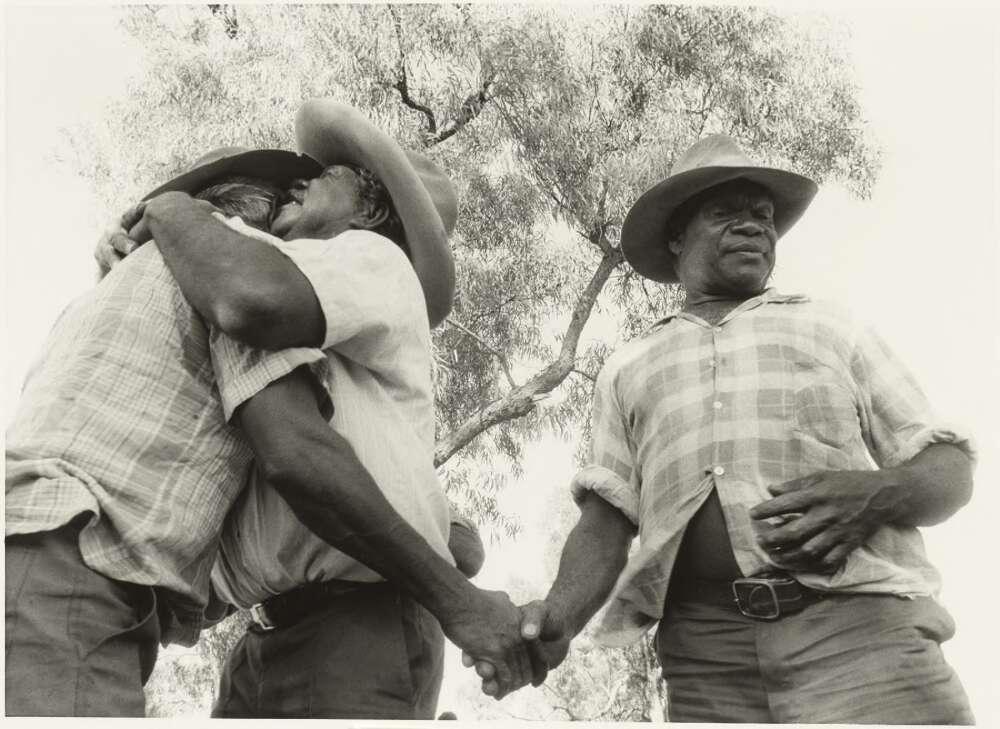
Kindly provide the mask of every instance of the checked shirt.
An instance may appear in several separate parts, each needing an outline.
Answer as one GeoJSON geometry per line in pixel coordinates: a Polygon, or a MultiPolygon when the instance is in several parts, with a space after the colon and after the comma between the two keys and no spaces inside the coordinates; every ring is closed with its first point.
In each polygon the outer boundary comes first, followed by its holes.
{"type": "Polygon", "coordinates": [[[29,373],[16,415],[7,432],[5,523],[7,536],[57,529],[83,512],[93,515],[80,534],[80,548],[85,564],[109,578],[155,587],[169,603],[178,624],[166,625],[164,639],[194,644],[208,597],[209,577],[224,518],[245,483],[252,456],[250,448],[225,417],[236,405],[302,364],[316,363],[319,377],[324,377],[325,358],[321,350],[291,349],[273,353],[253,352],[221,334],[211,334],[183,297],[155,245],[147,243],[117,266],[98,286],[72,303],[57,321],[33,370],[29,373]]]}
{"type": "MultiPolygon", "coordinates": [[[[972,454],[968,440],[935,419],[914,379],[874,333],[858,326],[839,308],[798,295],[781,295],[770,289],[734,309],[714,327],[687,312],[668,318],[611,356],[596,382],[592,418],[592,456],[571,483],[575,498],[592,489],[638,525],[639,540],[601,618],[598,636],[607,644],[627,644],[661,617],[669,578],[686,525],[713,489],[718,493],[735,557],[744,575],[753,575],[774,568],[757,544],[747,510],[770,497],[766,487],[826,470],[870,469],[900,465],[934,442],[956,443],[972,454]]],[[[801,583],[821,590],[895,594],[901,596],[934,595],[940,587],[939,575],[926,558],[920,534],[915,528],[883,526],[832,575],[795,573],[801,583]]]]}

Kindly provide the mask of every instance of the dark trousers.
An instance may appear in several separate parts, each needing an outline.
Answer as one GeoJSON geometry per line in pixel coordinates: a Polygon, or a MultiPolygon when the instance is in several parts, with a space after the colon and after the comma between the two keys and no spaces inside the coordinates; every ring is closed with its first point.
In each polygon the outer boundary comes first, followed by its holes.
{"type": "Polygon", "coordinates": [[[144,716],[145,702],[142,688],[156,660],[160,630],[154,589],[109,579],[89,568],[83,561],[78,545],[79,531],[87,517],[79,517],[71,523],[52,531],[7,537],[5,543],[6,597],[5,668],[6,712],[8,716],[144,716]]]}
{"type": "Polygon", "coordinates": [[[293,625],[266,631],[252,624],[226,661],[220,684],[219,697],[212,714],[216,717],[376,719],[433,720],[443,673],[444,637],[436,620],[416,602],[385,583],[338,596],[333,603],[315,611],[293,625]]]}
{"type": "Polygon", "coordinates": [[[669,604],[657,633],[657,651],[667,686],[670,721],[690,722],[937,724],[973,724],[973,718],[963,687],[941,653],[940,643],[954,635],[954,624],[947,612],[931,598],[903,599],[890,596],[843,595],[822,600],[799,613],[771,622],[752,620],[730,608],[696,603],[669,604]]]}

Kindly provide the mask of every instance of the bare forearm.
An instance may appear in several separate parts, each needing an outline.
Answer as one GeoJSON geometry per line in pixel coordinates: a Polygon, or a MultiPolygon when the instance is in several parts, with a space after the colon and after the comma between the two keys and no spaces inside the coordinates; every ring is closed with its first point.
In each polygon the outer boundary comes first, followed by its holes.
{"type": "Polygon", "coordinates": [[[229,335],[252,346],[275,349],[293,346],[318,346],[322,344],[324,319],[311,285],[295,264],[278,249],[264,241],[242,235],[215,218],[204,204],[178,192],[150,202],[146,214],[151,233],[167,265],[191,306],[208,321],[229,335]]]}
{"type": "Polygon", "coordinates": [[[886,514],[885,522],[907,526],[926,526],[939,523],[947,519],[968,502],[972,492],[972,460],[963,450],[951,444],[940,443],[930,445],[909,461],[895,468],[879,471],[883,484],[878,497],[886,514]]]}
{"type": "Polygon", "coordinates": [[[423,538],[392,507],[344,439],[326,426],[326,432],[316,432],[308,441],[302,440],[294,455],[277,468],[265,469],[268,482],[276,488],[305,526],[326,542],[363,563],[410,594],[440,619],[466,600],[468,583],[458,570],[437,554],[423,538]]]}
{"type": "Polygon", "coordinates": [[[565,625],[572,635],[578,634],[604,603],[626,563],[629,545],[635,533],[633,524],[619,511],[592,492],[586,496],[579,521],[570,534],[563,549],[557,577],[546,599],[550,606],[561,615],[565,625]]]}

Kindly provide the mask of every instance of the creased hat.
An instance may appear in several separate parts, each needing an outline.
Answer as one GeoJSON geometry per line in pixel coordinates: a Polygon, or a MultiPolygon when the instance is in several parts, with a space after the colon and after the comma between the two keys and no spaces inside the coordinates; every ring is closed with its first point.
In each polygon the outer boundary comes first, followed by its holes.
{"type": "Polygon", "coordinates": [[[644,193],[631,207],[622,226],[621,245],[625,258],[639,274],[652,280],[667,283],[677,281],[676,260],[668,248],[666,238],[668,221],[679,206],[692,197],[710,188],[732,180],[745,179],[765,187],[773,197],[775,229],[779,237],[789,230],[805,211],[818,190],[817,184],[807,177],[784,170],[761,166],[752,161],[731,137],[719,133],[698,140],[678,159],[667,177],[644,193]]]}
{"type": "Polygon", "coordinates": [[[169,191],[180,191],[195,194],[216,180],[232,176],[243,176],[259,178],[273,183],[279,187],[286,188],[297,178],[312,179],[321,174],[324,168],[320,163],[308,156],[280,149],[268,149],[250,150],[244,147],[230,146],[215,149],[196,160],[189,170],[173,178],[142,198],[146,200],[169,191]]]}

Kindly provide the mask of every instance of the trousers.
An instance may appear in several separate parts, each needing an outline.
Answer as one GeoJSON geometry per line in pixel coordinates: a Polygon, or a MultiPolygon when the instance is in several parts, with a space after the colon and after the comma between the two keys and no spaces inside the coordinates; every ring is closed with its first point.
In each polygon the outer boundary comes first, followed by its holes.
{"type": "Polygon", "coordinates": [[[6,713],[10,716],[145,716],[145,701],[142,689],[156,662],[160,632],[156,595],[153,588],[109,579],[85,565],[78,546],[79,532],[88,517],[84,515],[55,530],[7,537],[5,541],[5,671],[6,713]]]}
{"type": "Polygon", "coordinates": [[[214,717],[372,719],[433,720],[443,674],[444,637],[439,624],[425,609],[392,586],[382,582],[377,586],[338,596],[336,600],[290,626],[267,630],[252,624],[227,659],[222,672],[218,699],[213,711],[214,717]]]}
{"type": "Polygon", "coordinates": [[[939,644],[954,635],[954,621],[933,598],[906,599],[890,596],[853,594],[827,597],[797,613],[772,622],[753,620],[728,607],[694,602],[669,603],[656,635],[657,651],[667,688],[669,720],[680,722],[942,724],[974,724],[968,700],[958,678],[943,657],[939,644]]]}

